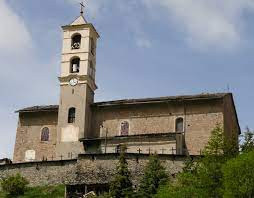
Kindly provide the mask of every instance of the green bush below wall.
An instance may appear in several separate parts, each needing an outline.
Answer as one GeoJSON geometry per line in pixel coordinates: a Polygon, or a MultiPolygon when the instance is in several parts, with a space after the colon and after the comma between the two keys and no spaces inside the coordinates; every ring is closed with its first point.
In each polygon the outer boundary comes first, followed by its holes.
{"type": "MultiPolygon", "coordinates": [[[[65,187],[64,185],[61,185],[57,186],[52,186],[34,187],[30,187],[26,190],[24,195],[23,196],[19,196],[19,198],[54,198],[64,198],[65,191],[65,187]]],[[[0,198],[7,198],[4,193],[0,192],[0,198]]]]}

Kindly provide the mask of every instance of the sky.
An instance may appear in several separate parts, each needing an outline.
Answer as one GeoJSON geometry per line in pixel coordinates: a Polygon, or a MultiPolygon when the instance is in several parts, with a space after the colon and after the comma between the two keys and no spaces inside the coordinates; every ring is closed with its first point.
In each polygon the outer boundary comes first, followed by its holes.
{"type": "MultiPolygon", "coordinates": [[[[240,124],[243,132],[247,125],[254,130],[254,89],[254,68],[253,64],[254,50],[254,2],[250,0],[130,0],[86,0],[85,17],[89,22],[93,23],[100,35],[97,47],[97,71],[96,76],[98,88],[95,94],[96,101],[100,101],[131,98],[155,97],[204,93],[233,92],[240,124]]],[[[62,33],[61,26],[70,24],[79,14],[79,0],[0,0],[0,71],[0,158],[7,157],[12,158],[17,124],[17,115],[14,110],[35,105],[59,104],[59,83],[57,79],[59,75],[62,43],[62,33]]]]}

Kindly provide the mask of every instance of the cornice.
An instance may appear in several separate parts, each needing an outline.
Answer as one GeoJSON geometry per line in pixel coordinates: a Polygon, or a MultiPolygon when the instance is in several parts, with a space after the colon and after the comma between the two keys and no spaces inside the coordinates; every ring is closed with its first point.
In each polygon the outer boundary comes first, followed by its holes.
{"type": "Polygon", "coordinates": [[[97,31],[93,25],[94,24],[88,23],[88,24],[76,25],[68,25],[62,26],[62,29],[65,30],[75,30],[85,28],[89,28],[93,29],[99,39],[100,36],[97,31]]]}
{"type": "Polygon", "coordinates": [[[94,91],[98,88],[94,81],[95,80],[92,80],[89,76],[85,75],[79,76],[81,75],[74,74],[70,74],[70,75],[62,77],[58,77],[59,81],[61,86],[68,85],[69,85],[69,81],[73,78],[77,78],[79,82],[77,83],[80,84],[85,84],[89,85],[90,88],[94,91]]]}

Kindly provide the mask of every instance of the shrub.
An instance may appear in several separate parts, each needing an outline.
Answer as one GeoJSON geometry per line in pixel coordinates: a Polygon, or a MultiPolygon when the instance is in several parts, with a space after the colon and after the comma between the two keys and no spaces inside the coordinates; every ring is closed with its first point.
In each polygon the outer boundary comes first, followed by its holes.
{"type": "Polygon", "coordinates": [[[0,184],[1,184],[1,187],[4,193],[6,193],[6,195],[12,197],[16,197],[24,194],[26,188],[29,183],[28,181],[19,174],[11,176],[10,176],[3,179],[2,180],[0,184]]]}
{"type": "Polygon", "coordinates": [[[21,198],[63,198],[65,193],[65,186],[63,185],[59,185],[57,186],[43,186],[31,187],[27,188],[26,192],[25,192],[24,196],[20,197],[21,198]]]}

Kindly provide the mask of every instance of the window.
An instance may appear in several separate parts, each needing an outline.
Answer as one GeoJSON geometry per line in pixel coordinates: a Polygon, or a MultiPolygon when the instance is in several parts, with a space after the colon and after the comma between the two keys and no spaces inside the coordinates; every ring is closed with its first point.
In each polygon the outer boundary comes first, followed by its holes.
{"type": "Polygon", "coordinates": [[[79,72],[80,64],[80,58],[74,58],[74,60],[73,58],[71,62],[70,73],[78,73],[79,72]]]}
{"type": "Polygon", "coordinates": [[[129,122],[125,121],[121,123],[121,135],[123,136],[127,136],[129,133],[129,122]]]}
{"type": "Polygon", "coordinates": [[[177,118],[176,120],[175,127],[175,131],[178,132],[183,132],[184,131],[183,118],[177,118]]]}
{"type": "Polygon", "coordinates": [[[92,38],[90,39],[90,43],[91,51],[92,55],[95,55],[95,46],[94,39],[92,38]]]}
{"type": "Polygon", "coordinates": [[[68,123],[74,123],[75,121],[75,117],[76,109],[74,108],[70,108],[68,114],[68,123]]]}
{"type": "Polygon", "coordinates": [[[76,34],[72,37],[72,41],[71,48],[74,49],[80,49],[81,43],[81,35],[80,34],[76,34]]]}
{"type": "Polygon", "coordinates": [[[41,141],[49,141],[49,128],[48,127],[44,127],[41,132],[41,141]]]}

